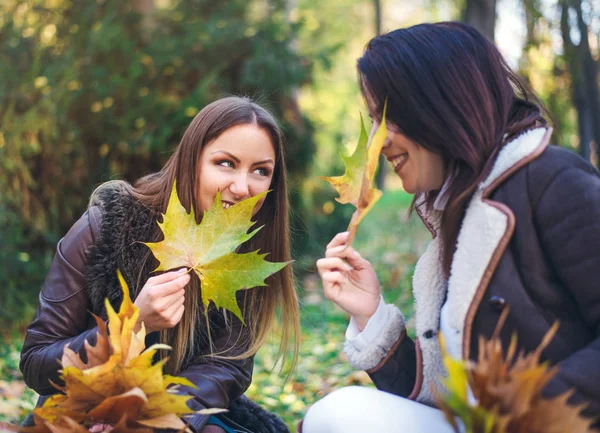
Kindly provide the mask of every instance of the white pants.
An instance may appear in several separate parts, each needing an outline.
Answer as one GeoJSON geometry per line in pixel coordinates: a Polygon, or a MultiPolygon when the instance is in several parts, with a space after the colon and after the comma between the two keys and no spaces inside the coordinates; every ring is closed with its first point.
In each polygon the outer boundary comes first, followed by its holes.
{"type": "Polygon", "coordinates": [[[336,390],[311,406],[302,422],[302,433],[367,433],[371,432],[384,433],[454,433],[453,429],[445,419],[442,412],[426,405],[381,391],[364,387],[352,386],[336,390]]]}

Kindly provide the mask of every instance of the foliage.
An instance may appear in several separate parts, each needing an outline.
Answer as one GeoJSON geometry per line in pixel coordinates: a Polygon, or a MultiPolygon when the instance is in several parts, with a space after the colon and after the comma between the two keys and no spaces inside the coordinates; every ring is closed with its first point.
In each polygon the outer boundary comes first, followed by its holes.
{"type": "Polygon", "coordinates": [[[217,308],[223,307],[234,313],[242,322],[244,321],[236,299],[235,293],[239,290],[266,285],[265,279],[290,263],[284,262],[267,262],[264,258],[268,253],[260,254],[256,251],[243,254],[236,253],[237,248],[256,234],[263,226],[259,227],[248,233],[253,224],[251,217],[258,202],[266,196],[266,192],[254,196],[224,209],[219,191],[211,208],[205,212],[201,222],[197,224],[193,209],[188,214],[179,199],[174,182],[163,222],[157,222],[165,237],[162,241],[145,243],[151,250],[159,264],[155,271],[166,271],[182,267],[190,268],[198,275],[202,286],[202,300],[206,308],[212,300],[217,308]]]}
{"type": "MultiPolygon", "coordinates": [[[[292,184],[304,174],[313,154],[312,126],[297,109],[294,96],[297,87],[310,82],[313,62],[294,49],[294,39],[304,24],[301,19],[289,20],[283,3],[278,1],[155,1],[156,9],[148,14],[137,11],[135,1],[101,0],[94,2],[75,2],[64,0],[1,1],[0,3],[0,119],[0,216],[1,261],[0,284],[9,290],[12,298],[34,299],[57,242],[86,207],[88,197],[95,186],[104,181],[116,177],[132,181],[161,167],[194,115],[209,102],[231,93],[255,96],[280,119],[286,137],[288,164],[292,184]]],[[[3,310],[1,320],[24,315],[24,310],[3,310]]],[[[303,215],[295,194],[296,213],[303,215]]]]}
{"type": "Polygon", "coordinates": [[[557,367],[549,367],[548,362],[540,362],[541,353],[548,345],[558,329],[558,322],[549,330],[536,350],[528,354],[517,353],[517,338],[515,334],[505,354],[498,334],[509,310],[505,310],[495,333],[488,341],[480,336],[478,358],[476,362],[470,363],[455,359],[445,352],[443,339],[440,335],[440,341],[444,354],[444,362],[448,375],[444,382],[449,392],[438,399],[448,421],[456,432],[479,433],[593,433],[591,427],[593,420],[584,418],[579,414],[585,405],[573,406],[566,403],[572,393],[571,391],[549,399],[542,397],[542,391],[548,383],[558,372],[557,367]],[[458,424],[455,417],[461,420],[464,425],[464,431],[458,424]]]}

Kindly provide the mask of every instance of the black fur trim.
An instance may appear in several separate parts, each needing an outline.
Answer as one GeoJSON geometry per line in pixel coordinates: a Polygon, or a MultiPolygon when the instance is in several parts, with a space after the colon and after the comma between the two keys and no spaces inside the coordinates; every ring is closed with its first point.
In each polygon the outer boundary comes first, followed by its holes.
{"type": "Polygon", "coordinates": [[[223,418],[225,423],[230,420],[239,425],[243,426],[254,433],[290,433],[289,429],[278,416],[273,413],[269,412],[251,400],[243,396],[231,403],[229,410],[223,418]]]}

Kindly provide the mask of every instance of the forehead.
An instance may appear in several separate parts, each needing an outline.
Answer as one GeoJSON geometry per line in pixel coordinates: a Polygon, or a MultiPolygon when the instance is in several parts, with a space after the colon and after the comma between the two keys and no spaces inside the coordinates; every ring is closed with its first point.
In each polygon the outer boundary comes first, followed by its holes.
{"type": "Polygon", "coordinates": [[[378,108],[378,104],[375,98],[367,86],[365,86],[363,94],[367,107],[370,116],[379,118],[381,114],[379,109],[378,108]]]}
{"type": "Polygon", "coordinates": [[[267,158],[274,159],[275,155],[274,145],[270,135],[266,129],[254,124],[243,124],[241,125],[236,125],[226,130],[215,139],[204,146],[202,152],[209,155],[220,150],[226,151],[242,158],[242,156],[259,160],[267,158]]]}

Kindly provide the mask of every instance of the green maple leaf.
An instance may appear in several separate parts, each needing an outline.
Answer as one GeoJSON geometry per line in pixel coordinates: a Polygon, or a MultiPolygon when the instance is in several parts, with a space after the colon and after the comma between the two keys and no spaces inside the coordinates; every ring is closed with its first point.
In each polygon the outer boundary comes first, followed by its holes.
{"type": "Polygon", "coordinates": [[[267,254],[259,254],[258,251],[240,254],[236,253],[237,248],[256,234],[263,226],[247,233],[254,224],[251,220],[255,206],[268,192],[262,193],[234,205],[227,209],[223,208],[220,193],[216,195],[214,204],[204,215],[200,224],[196,223],[193,208],[188,215],[180,201],[174,184],[166,212],[163,216],[163,222],[157,222],[164,235],[164,241],[145,243],[160,263],[154,271],[165,271],[186,266],[196,273],[201,281],[202,301],[207,307],[212,300],[217,308],[223,307],[232,312],[243,322],[242,314],[237,303],[235,294],[239,290],[262,286],[266,286],[265,279],[286,266],[290,262],[269,262],[264,259],[267,254]]]}
{"type": "Polygon", "coordinates": [[[387,137],[386,116],[387,104],[386,100],[380,125],[369,143],[363,119],[361,114],[361,129],[357,146],[353,154],[348,157],[341,155],[345,166],[345,172],[343,176],[327,177],[319,177],[329,182],[338,192],[340,196],[335,200],[344,204],[350,203],[357,208],[349,225],[350,236],[347,245],[352,244],[358,225],[375,204],[382,197],[382,192],[373,186],[375,172],[377,168],[380,152],[387,137]]]}
{"type": "Polygon", "coordinates": [[[337,191],[340,196],[335,200],[344,205],[350,203],[358,208],[358,200],[363,179],[365,166],[367,155],[367,151],[368,137],[361,114],[361,127],[359,139],[356,148],[351,156],[340,155],[344,163],[345,169],[344,175],[330,177],[320,176],[320,178],[329,182],[337,191]]]}

